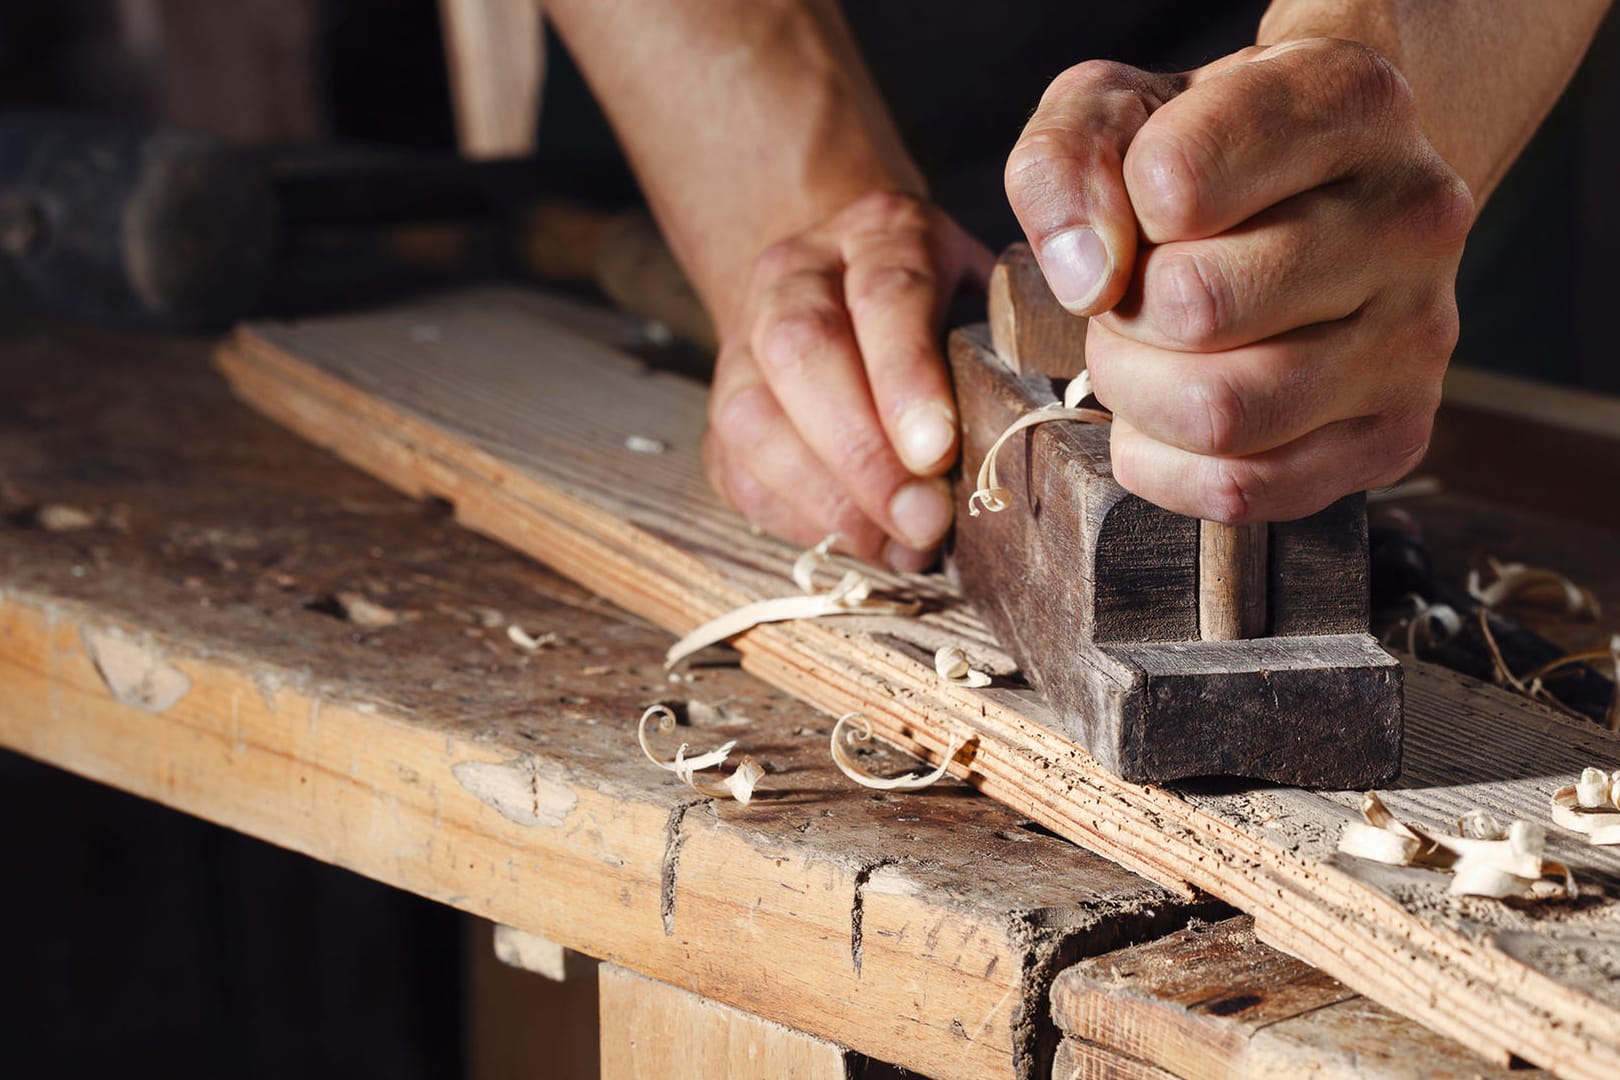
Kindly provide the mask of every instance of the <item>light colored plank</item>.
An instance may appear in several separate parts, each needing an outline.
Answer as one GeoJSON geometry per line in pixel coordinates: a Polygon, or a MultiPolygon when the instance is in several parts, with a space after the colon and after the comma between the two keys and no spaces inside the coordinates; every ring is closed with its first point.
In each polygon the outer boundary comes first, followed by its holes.
{"type": "Polygon", "coordinates": [[[1477,1060],[1470,1051],[1358,995],[1324,973],[1257,942],[1250,919],[1238,918],[1211,925],[1197,925],[1161,939],[1083,961],[1061,974],[1052,988],[1053,1016],[1060,1029],[1083,1044],[1130,1058],[1188,1080],[1256,1080],[1297,1076],[1377,1078],[1381,1080],[1499,1080],[1546,1075],[1537,1071],[1507,1071],[1477,1060]]]}
{"type": "Polygon", "coordinates": [[[600,1016],[602,1076],[629,1080],[848,1080],[847,1053],[835,1044],[606,963],[600,971],[600,1016]]]}
{"type": "Polygon", "coordinates": [[[532,153],[536,144],[544,71],[544,42],[540,0],[439,0],[456,124],[457,143],[463,156],[475,159],[522,157],[532,153]]]}
{"type": "Polygon", "coordinates": [[[560,982],[499,962],[491,945],[491,925],[469,916],[465,944],[463,1031],[466,1080],[596,1080],[600,1077],[599,1052],[597,963],[572,962],[572,978],[560,982]]]}
{"type": "Polygon", "coordinates": [[[1531,421],[1620,443],[1620,398],[1591,390],[1580,390],[1453,363],[1446,372],[1442,397],[1445,405],[1496,414],[1510,421],[1531,421]]]}
{"type": "MultiPolygon", "coordinates": [[[[881,588],[919,593],[941,609],[921,619],[781,624],[757,628],[737,640],[745,668],[830,712],[862,709],[885,738],[933,759],[953,735],[971,739],[952,769],[1008,805],[1170,887],[1204,889],[1255,915],[1262,938],[1319,966],[1369,996],[1503,1062],[1513,1053],[1571,1076],[1603,1077],[1620,1048],[1620,852],[1594,850],[1555,832],[1552,849],[1587,883],[1582,904],[1527,909],[1445,895],[1446,880],[1426,871],[1371,871],[1332,856],[1339,825],[1354,815],[1355,793],[1319,794],[1283,789],[1211,795],[1126,784],[1095,766],[1082,749],[1052,735],[1040,702],[1027,692],[942,686],[928,661],[928,644],[953,636],[994,664],[995,648],[942,581],[875,574],[881,588]]],[[[707,492],[697,458],[705,392],[526,316],[521,295],[485,292],[435,301],[405,311],[251,327],[221,359],[238,391],[269,414],[407,491],[447,496],[463,523],[531,553],[636,612],[679,632],[741,601],[787,592],[791,550],[752,534],[707,492]],[[631,432],[658,437],[668,450],[650,461],[627,458],[622,439],[631,432]],[[425,316],[446,327],[438,342],[412,342],[405,328],[425,316]]],[[[1572,727],[1533,705],[1441,671],[1415,665],[1408,674],[1407,778],[1391,797],[1394,810],[1442,822],[1477,804],[1508,816],[1543,818],[1549,791],[1591,761],[1620,761],[1620,741],[1593,729],[1572,727]]]]}

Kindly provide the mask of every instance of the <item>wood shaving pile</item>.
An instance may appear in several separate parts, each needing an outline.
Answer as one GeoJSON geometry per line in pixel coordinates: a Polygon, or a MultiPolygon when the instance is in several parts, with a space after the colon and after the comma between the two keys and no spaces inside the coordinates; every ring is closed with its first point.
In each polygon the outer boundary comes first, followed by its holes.
{"type": "Polygon", "coordinates": [[[1397,820],[1374,791],[1364,794],[1361,808],[1365,822],[1346,822],[1337,849],[1342,854],[1396,866],[1412,866],[1453,873],[1450,895],[1502,898],[1547,898],[1561,894],[1573,900],[1579,893],[1568,866],[1545,857],[1545,829],[1538,823],[1516,819],[1505,828],[1487,811],[1475,811],[1459,823],[1455,835],[1430,827],[1419,826],[1397,820]]]}
{"type": "Polygon", "coordinates": [[[826,538],[795,561],[792,577],[806,595],[766,599],[747,604],[698,627],[671,647],[666,656],[665,667],[672,667],[688,656],[708,646],[731,638],[761,624],[838,615],[911,615],[918,610],[919,604],[872,597],[872,582],[860,571],[851,569],[832,587],[819,593],[814,589],[815,569],[830,559],[829,549],[837,539],[836,534],[826,538]]]}
{"type": "Polygon", "coordinates": [[[1550,569],[1519,563],[1503,563],[1493,557],[1486,560],[1495,579],[1488,585],[1483,585],[1479,571],[1469,571],[1467,586],[1469,594],[1485,608],[1494,608],[1512,603],[1522,603],[1549,607],[1574,617],[1597,619],[1601,614],[1600,605],[1591,590],[1577,585],[1566,576],[1550,569]]]}
{"type": "Polygon", "coordinates": [[[1591,845],[1620,845],[1620,770],[1609,773],[1594,767],[1584,769],[1576,783],[1559,788],[1551,798],[1551,817],[1555,824],[1587,836],[1591,845]]]}

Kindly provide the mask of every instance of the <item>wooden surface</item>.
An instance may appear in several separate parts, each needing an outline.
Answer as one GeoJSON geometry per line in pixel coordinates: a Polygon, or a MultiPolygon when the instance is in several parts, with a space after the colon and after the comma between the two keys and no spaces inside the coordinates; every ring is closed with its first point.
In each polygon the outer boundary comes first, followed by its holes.
{"type": "MultiPolygon", "coordinates": [[[[1046,1014],[1046,986],[1063,964],[1179,925],[1191,909],[1171,895],[951,782],[921,795],[858,790],[828,763],[830,719],[726,665],[702,664],[672,684],[660,663],[669,637],[550,572],[457,526],[443,507],[406,500],[239,406],[206,364],[205,345],[0,327],[0,745],[482,916],[941,1078],[1039,1075],[1057,1038],[1046,1014]],[[644,760],[634,741],[635,720],[648,702],[663,700],[683,711],[688,723],[659,748],[737,738],[770,772],[752,806],[708,803],[644,760]],[[507,639],[509,624],[555,640],[531,654],[507,639]],[[82,528],[46,529],[49,506],[77,508],[82,528]],[[358,595],[395,618],[352,604],[358,595]]],[[[878,745],[862,756],[873,770],[899,773],[915,763],[878,745]]]]}
{"type": "Polygon", "coordinates": [[[1028,244],[1020,242],[1009,246],[1000,255],[989,279],[987,303],[991,341],[995,352],[1004,359],[1012,370],[1021,375],[1045,375],[1066,380],[1084,369],[1087,320],[1064,309],[1051,292],[1028,244]]]}
{"type": "MultiPolygon", "coordinates": [[[[1232,558],[1218,559],[1229,578],[1207,598],[1236,615],[1243,601],[1270,598],[1272,637],[1201,642],[1203,577],[1201,523],[1147,503],[1113,481],[1107,424],[1054,423],[1037,426],[1004,446],[996,464],[1011,505],[1001,513],[959,514],[946,562],[974,610],[1054,708],[1054,727],[1081,744],[1107,769],[1130,780],[1159,782],[1193,776],[1236,775],[1282,782],[1353,787],[1386,781],[1398,771],[1401,727],[1400,666],[1368,635],[1366,536],[1360,495],[1347,497],[1309,518],[1270,527],[1272,581],[1257,589],[1252,578],[1266,573],[1269,561],[1249,560],[1243,575],[1230,574],[1232,558]]],[[[990,349],[981,327],[953,331],[949,351],[962,425],[964,469],[956,485],[958,506],[965,505],[976,483],[977,464],[1011,423],[1055,398],[1045,379],[1015,379],[990,349]]]]}
{"type": "Polygon", "coordinates": [[[1231,641],[1264,636],[1267,624],[1267,557],[1268,531],[1265,523],[1237,525],[1202,520],[1199,524],[1199,635],[1205,641],[1231,641]]]}
{"type": "MultiPolygon", "coordinates": [[[[1122,783],[1053,731],[1039,698],[1006,682],[981,692],[939,684],[926,643],[957,639],[988,668],[1006,669],[981,627],[940,581],[877,575],[880,589],[917,594],[933,611],[923,618],[766,625],[737,640],[745,668],[830,712],[863,709],[884,738],[934,757],[953,735],[971,740],[952,768],[1007,805],[1175,890],[1206,890],[1255,915],[1260,938],[1325,969],[1353,988],[1504,1063],[1513,1052],[1568,1076],[1606,1077],[1620,1048],[1620,944],[1616,939],[1620,858],[1554,831],[1549,844],[1584,884],[1580,903],[1522,907],[1446,895],[1443,876],[1341,861],[1331,854],[1341,822],[1353,817],[1358,794],[1275,789],[1180,791],[1122,783]]],[[[681,631],[746,599],[786,593],[791,550],[753,535],[715,503],[702,481],[695,451],[704,409],[703,388],[658,374],[525,314],[521,296],[483,293],[424,303],[407,310],[304,323],[257,325],[221,358],[239,393],[281,420],[409,492],[447,497],[464,523],[537,555],[646,617],[681,631]],[[666,453],[634,463],[623,452],[628,433],[659,438],[666,453]],[[410,330],[433,325],[431,340],[410,330]]],[[[1549,793],[1588,762],[1620,760],[1620,740],[1484,686],[1416,664],[1407,674],[1406,774],[1387,799],[1396,813],[1442,823],[1479,804],[1505,817],[1543,818],[1549,793]]]]}
{"type": "Polygon", "coordinates": [[[1068,1037],[1065,1059],[1084,1076],[1084,1063],[1096,1069],[1121,1062],[1189,1080],[1252,1080],[1301,1076],[1390,1080],[1493,1080],[1546,1075],[1536,1070],[1505,1070],[1459,1055],[1454,1044],[1366,999],[1321,972],[1256,941],[1251,919],[1238,918],[1214,924],[1198,924],[1158,940],[1083,961],[1064,972],[1053,986],[1053,1018],[1068,1037]]]}
{"type": "Polygon", "coordinates": [[[606,963],[600,973],[601,1075],[630,1080],[848,1080],[852,1075],[847,1053],[837,1045],[606,963]]]}
{"type": "Polygon", "coordinates": [[[544,71],[543,29],[540,0],[439,0],[440,19],[443,31],[459,149],[464,156],[476,159],[523,157],[532,153],[536,144],[544,71]]]}

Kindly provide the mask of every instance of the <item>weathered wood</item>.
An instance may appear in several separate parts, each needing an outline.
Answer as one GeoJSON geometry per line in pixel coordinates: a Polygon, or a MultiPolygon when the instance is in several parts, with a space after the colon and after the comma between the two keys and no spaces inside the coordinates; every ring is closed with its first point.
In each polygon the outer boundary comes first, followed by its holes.
{"type": "MultiPolygon", "coordinates": [[[[699,668],[671,684],[659,662],[669,637],[538,566],[458,526],[440,509],[410,502],[239,406],[207,368],[205,346],[81,332],[25,334],[0,327],[0,745],[505,924],[937,1077],[1035,1076],[1050,1031],[1044,989],[1061,964],[1184,920],[1187,907],[1166,891],[1028,825],[1030,820],[951,783],[929,793],[880,795],[853,786],[827,762],[829,719],[727,666],[699,668]],[[655,745],[670,755],[681,740],[705,748],[734,737],[770,771],[752,806],[709,803],[645,761],[634,742],[635,719],[647,703],[684,705],[685,725],[655,745]],[[58,532],[39,524],[50,504],[78,508],[79,526],[58,532]],[[361,623],[337,599],[354,593],[394,615],[361,623]],[[507,638],[511,623],[551,641],[530,653],[507,638]]],[[[915,763],[878,745],[865,753],[872,769],[897,774],[915,763]]],[[[410,324],[421,338],[460,330],[427,317],[410,324]]]]}
{"type": "Polygon", "coordinates": [[[501,962],[557,982],[567,981],[572,967],[576,974],[580,964],[570,964],[570,950],[549,938],[513,927],[496,924],[493,933],[493,951],[501,962]]]}
{"type": "MultiPolygon", "coordinates": [[[[1057,720],[1037,695],[1005,684],[977,691],[939,682],[928,644],[955,638],[987,666],[1006,670],[984,628],[939,581],[872,572],[878,589],[919,594],[932,610],[918,619],[869,619],[761,626],[735,640],[745,668],[830,712],[862,709],[885,740],[934,758],[954,735],[970,740],[952,771],[1050,828],[1172,887],[1204,889],[1255,915],[1260,938],[1339,977],[1349,986],[1504,1063],[1514,1053],[1571,1077],[1606,1077],[1620,1048],[1619,853],[1552,829],[1549,847],[1585,884],[1580,904],[1521,906],[1446,896],[1447,878],[1431,871],[1386,869],[1333,856],[1340,823],[1355,816],[1358,794],[1287,789],[1180,791],[1125,783],[1057,732],[1057,720]]],[[[703,388],[662,375],[527,314],[521,295],[484,293],[444,299],[396,311],[247,329],[220,359],[239,392],[272,415],[407,491],[446,495],[462,522],[534,554],[669,628],[682,631],[738,602],[790,592],[791,549],[751,533],[706,491],[696,452],[705,407],[703,388]],[[658,437],[667,453],[631,463],[621,451],[629,431],[658,437]],[[413,339],[408,329],[427,322],[441,328],[435,341],[413,339]]],[[[1504,818],[1543,819],[1549,792],[1591,761],[1620,761],[1620,740],[1469,680],[1418,664],[1408,672],[1406,771],[1387,800],[1396,813],[1440,824],[1479,804],[1504,818]]]]}
{"type": "Polygon", "coordinates": [[[1354,993],[1335,979],[1255,940],[1252,919],[1238,918],[1215,924],[1200,924],[1158,940],[1086,960],[1065,971],[1053,985],[1053,1020],[1076,1043],[1070,1052],[1081,1057],[1115,1054],[1186,1080],[1252,1080],[1301,1076],[1380,1078],[1384,1080],[1466,1080],[1546,1075],[1534,1070],[1507,1071],[1458,1052],[1462,1048],[1354,993]]]}
{"type": "Polygon", "coordinates": [[[851,1080],[853,1074],[846,1050],[835,1044],[606,963],[600,973],[601,1060],[603,1076],[633,1080],[851,1080]]]}
{"type": "Polygon", "coordinates": [[[1172,1074],[1152,1065],[1076,1039],[1063,1038],[1054,1054],[1053,1080],[1181,1080],[1172,1074]]]}
{"type": "MultiPolygon", "coordinates": [[[[962,516],[946,550],[954,581],[1058,714],[1060,727],[1112,771],[1139,782],[1222,774],[1324,786],[1360,786],[1385,782],[1399,770],[1401,725],[1400,667],[1367,633],[1365,526],[1360,495],[1341,500],[1318,515],[1271,529],[1276,556],[1269,560],[1272,636],[1241,641],[1200,641],[1200,524],[1126,493],[1112,478],[1107,425],[1051,422],[1002,447],[997,468],[1014,504],[1002,513],[962,516]]],[[[952,373],[963,417],[963,460],[976,464],[1012,421],[1054,398],[1046,379],[1010,379],[978,326],[951,334],[952,373]]],[[[957,482],[958,505],[965,505],[976,482],[971,464],[957,482]]],[[[1248,591],[1240,587],[1217,590],[1227,601],[1248,591]]]]}
{"type": "Polygon", "coordinates": [[[1005,248],[994,266],[988,285],[989,330],[994,351],[1019,375],[1069,379],[1084,368],[1087,319],[1070,314],[1054,297],[1028,244],[1020,242],[1005,248]]]}
{"type": "Polygon", "coordinates": [[[476,159],[523,157],[532,153],[536,143],[544,69],[544,43],[540,1],[536,0],[439,0],[459,149],[464,156],[476,159]]]}

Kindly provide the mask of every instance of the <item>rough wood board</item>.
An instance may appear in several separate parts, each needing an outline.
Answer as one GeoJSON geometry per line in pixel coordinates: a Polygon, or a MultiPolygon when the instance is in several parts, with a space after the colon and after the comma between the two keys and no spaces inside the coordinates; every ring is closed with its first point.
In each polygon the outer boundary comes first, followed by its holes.
{"type": "MultiPolygon", "coordinates": [[[[928,662],[927,643],[953,635],[987,663],[995,654],[977,622],[939,581],[876,575],[882,588],[919,594],[936,610],[923,619],[780,624],[758,628],[737,641],[746,668],[828,711],[864,709],[884,737],[933,757],[954,733],[975,740],[953,766],[985,792],[1065,835],[1173,888],[1206,890],[1255,915],[1261,938],[1336,975],[1356,990],[1505,1062],[1513,1053],[1569,1076],[1606,1076],[1620,1048],[1620,854],[1594,850],[1555,830],[1551,847],[1586,882],[1582,902],[1524,910],[1492,901],[1447,897],[1442,876],[1341,862],[1331,855],[1340,823],[1354,815],[1355,793],[1317,794],[1288,789],[1198,793],[1126,784],[1096,767],[1080,748],[1054,736],[1038,699],[1011,686],[976,692],[941,684],[928,662]]],[[[531,553],[663,626],[682,631],[740,601],[786,592],[791,550],[754,536],[714,501],[702,482],[696,451],[705,401],[702,388],[655,372],[526,314],[521,294],[494,292],[445,298],[398,311],[246,328],[220,360],[239,393],[276,418],[408,492],[449,497],[460,521],[531,553]],[[629,433],[658,437],[667,453],[635,461],[623,449],[629,433]],[[440,329],[436,341],[413,340],[409,328],[427,321],[440,329]]],[[[1441,823],[1478,804],[1508,817],[1542,817],[1549,791],[1591,761],[1620,761],[1620,739],[1568,725],[1534,705],[1417,665],[1408,680],[1407,775],[1389,801],[1397,812],[1441,823]]]]}
{"type": "Polygon", "coordinates": [[[851,1073],[846,1052],[837,1045],[703,998],[691,992],[650,979],[608,963],[599,972],[602,1075],[625,1080],[849,1080],[851,1073]]]}
{"type": "Polygon", "coordinates": [[[1214,924],[1198,924],[1159,940],[1086,960],[1065,971],[1053,985],[1053,1016],[1059,1027],[1080,1044],[1072,1052],[1081,1055],[1113,1052],[1188,1080],[1254,1080],[1300,1076],[1394,1080],[1496,1080],[1546,1075],[1536,1071],[1498,1069],[1459,1053],[1456,1045],[1364,998],[1323,973],[1256,941],[1251,920],[1245,917],[1214,924]]]}
{"type": "MultiPolygon", "coordinates": [[[[671,685],[658,661],[668,636],[529,561],[456,525],[441,509],[407,500],[238,405],[208,366],[205,346],[75,331],[26,332],[0,321],[0,745],[538,935],[936,1076],[1031,1076],[1054,1033],[1046,1016],[1045,985],[1071,960],[1179,925],[1186,911],[1166,893],[954,783],[926,794],[877,796],[850,784],[827,763],[827,719],[731,667],[706,667],[671,685]],[[633,743],[634,717],[649,700],[694,703],[680,737],[705,746],[736,735],[772,772],[753,807],[711,806],[644,761],[633,743]],[[338,616],[331,598],[355,590],[399,615],[391,626],[365,626],[338,616]],[[85,527],[55,532],[36,524],[40,507],[55,504],[82,510],[85,527]],[[531,655],[506,638],[509,622],[557,639],[531,655]],[[119,664],[96,669],[86,643],[119,642],[119,664]],[[146,688],[186,686],[162,712],[146,688]]],[[[915,762],[875,746],[870,767],[898,773],[915,762]]]]}

